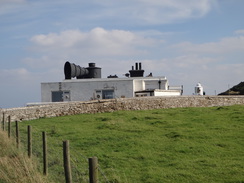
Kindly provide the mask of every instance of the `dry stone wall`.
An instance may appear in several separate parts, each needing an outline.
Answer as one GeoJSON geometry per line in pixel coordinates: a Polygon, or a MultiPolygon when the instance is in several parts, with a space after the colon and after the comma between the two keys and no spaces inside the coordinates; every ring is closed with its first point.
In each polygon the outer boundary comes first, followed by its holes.
{"type": "Polygon", "coordinates": [[[0,109],[0,118],[2,122],[3,117],[6,121],[8,116],[11,116],[11,121],[21,121],[61,116],[68,115],[87,113],[94,113],[111,112],[121,110],[141,110],[158,109],[167,108],[190,107],[201,107],[224,106],[234,105],[237,104],[244,105],[244,96],[181,96],[177,97],[154,97],[132,98],[124,98],[105,100],[97,100],[85,102],[70,102],[54,103],[42,105],[27,107],[18,108],[0,109]]]}

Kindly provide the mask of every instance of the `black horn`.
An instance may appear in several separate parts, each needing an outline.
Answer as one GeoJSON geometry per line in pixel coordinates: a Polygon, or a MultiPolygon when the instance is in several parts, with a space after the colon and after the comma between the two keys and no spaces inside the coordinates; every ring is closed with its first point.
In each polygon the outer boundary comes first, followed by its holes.
{"type": "Polygon", "coordinates": [[[73,63],[71,63],[67,61],[64,66],[64,69],[65,79],[70,79],[76,77],[77,79],[92,78],[101,78],[101,68],[97,67],[95,67],[95,63],[89,63],[89,67],[86,68],[82,67],[78,66],[80,65],[76,65],[73,63]]]}
{"type": "Polygon", "coordinates": [[[77,78],[88,74],[90,72],[87,69],[83,68],[78,65],[76,65],[72,63],[70,63],[67,61],[64,66],[64,69],[65,79],[70,79],[75,77],[77,78]]]}

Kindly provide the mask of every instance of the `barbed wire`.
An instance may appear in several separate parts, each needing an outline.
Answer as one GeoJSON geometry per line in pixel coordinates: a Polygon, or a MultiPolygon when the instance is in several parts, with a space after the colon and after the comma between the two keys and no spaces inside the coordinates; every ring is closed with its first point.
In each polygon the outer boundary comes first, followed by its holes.
{"type": "Polygon", "coordinates": [[[110,183],[109,182],[106,175],[105,174],[102,170],[100,166],[98,166],[98,169],[101,174],[105,180],[106,183],[110,183]]]}
{"type": "MultiPolygon", "coordinates": [[[[58,137],[52,136],[54,132],[49,132],[49,135],[47,132],[47,139],[52,139],[47,141],[48,171],[51,174],[57,174],[56,177],[60,177],[60,181],[63,182],[64,178],[58,175],[63,174],[63,165],[62,156],[63,158],[62,149],[62,140],[58,137]]],[[[80,152],[71,152],[70,157],[71,161],[73,181],[76,182],[89,182],[89,176],[88,157],[79,151],[80,152]]],[[[32,130],[31,129],[32,143],[32,150],[33,158],[37,159],[38,163],[38,170],[42,172],[43,165],[42,161],[43,155],[43,147],[42,134],[38,128],[34,126],[31,126],[32,130]]],[[[19,148],[22,150],[27,152],[28,141],[27,136],[28,132],[26,124],[23,127],[19,121],[19,137],[20,141],[19,148]]],[[[105,173],[99,164],[98,170],[102,178],[101,182],[109,183],[110,182],[105,173]]],[[[16,125],[12,121],[11,126],[11,138],[16,140],[16,125]]],[[[5,122],[5,130],[7,134],[9,126],[7,122],[5,122]]],[[[2,122],[0,126],[2,129],[2,122]]],[[[54,177],[55,175],[50,175],[54,177]]]]}
{"type": "Polygon", "coordinates": [[[80,178],[82,181],[89,182],[88,175],[89,175],[87,166],[85,166],[85,165],[81,167],[80,165],[82,164],[77,160],[77,159],[72,156],[71,157],[71,166],[75,171],[76,172],[72,171],[74,174],[74,176],[77,176],[79,180],[80,178]]]}

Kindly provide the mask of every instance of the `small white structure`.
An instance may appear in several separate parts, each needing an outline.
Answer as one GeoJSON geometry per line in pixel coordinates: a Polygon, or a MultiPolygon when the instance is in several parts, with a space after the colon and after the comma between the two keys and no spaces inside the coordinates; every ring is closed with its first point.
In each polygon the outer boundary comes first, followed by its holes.
{"type": "MultiPolygon", "coordinates": [[[[73,101],[85,101],[102,99],[125,98],[137,97],[152,96],[178,96],[182,95],[183,91],[182,86],[170,87],[168,81],[165,77],[141,77],[141,73],[143,75],[144,70],[141,70],[141,64],[139,64],[139,70],[138,68],[130,70],[130,75],[137,75],[133,77],[117,78],[119,77],[101,78],[100,79],[100,68],[95,67],[95,64],[88,64],[92,67],[85,68],[81,68],[71,69],[77,67],[73,65],[75,64],[66,63],[65,74],[65,80],[61,82],[55,82],[41,83],[41,102],[50,102],[73,101]],[[86,77],[89,74],[80,74],[80,70],[88,69],[88,73],[93,74],[92,78],[86,77]],[[82,79],[70,79],[73,77],[78,77],[76,76],[83,77],[82,79]],[[77,76],[77,70],[79,70],[79,74],[77,76]],[[99,77],[95,78],[93,76],[99,76],[99,77]]],[[[85,73],[84,71],[81,73],[85,73]]]]}
{"type": "Polygon", "coordinates": [[[202,85],[199,83],[198,83],[195,88],[195,95],[203,95],[204,94],[202,85]]]}

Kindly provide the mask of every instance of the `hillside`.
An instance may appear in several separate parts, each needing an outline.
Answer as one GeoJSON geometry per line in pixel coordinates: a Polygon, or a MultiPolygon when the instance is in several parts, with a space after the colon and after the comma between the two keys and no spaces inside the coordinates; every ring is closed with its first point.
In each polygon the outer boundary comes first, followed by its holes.
{"type": "Polygon", "coordinates": [[[217,95],[244,95],[244,82],[241,82],[237,85],[236,85],[228,90],[217,95]]]}
{"type": "MultiPolygon", "coordinates": [[[[109,113],[85,114],[52,118],[35,120],[21,123],[20,127],[22,136],[25,137],[27,125],[31,125],[33,130],[33,153],[41,159],[42,150],[41,135],[42,131],[46,131],[48,135],[49,163],[49,174],[55,182],[64,182],[62,163],[62,140],[70,140],[71,161],[73,182],[88,182],[88,168],[87,157],[97,156],[99,161],[99,176],[100,182],[129,183],[149,183],[170,182],[179,183],[186,182],[190,183],[221,182],[244,182],[244,159],[243,155],[244,147],[244,122],[244,105],[238,105],[226,107],[194,108],[184,108],[164,109],[140,111],[120,111],[109,113]]],[[[26,142],[23,137],[22,142],[26,142]]]]}

